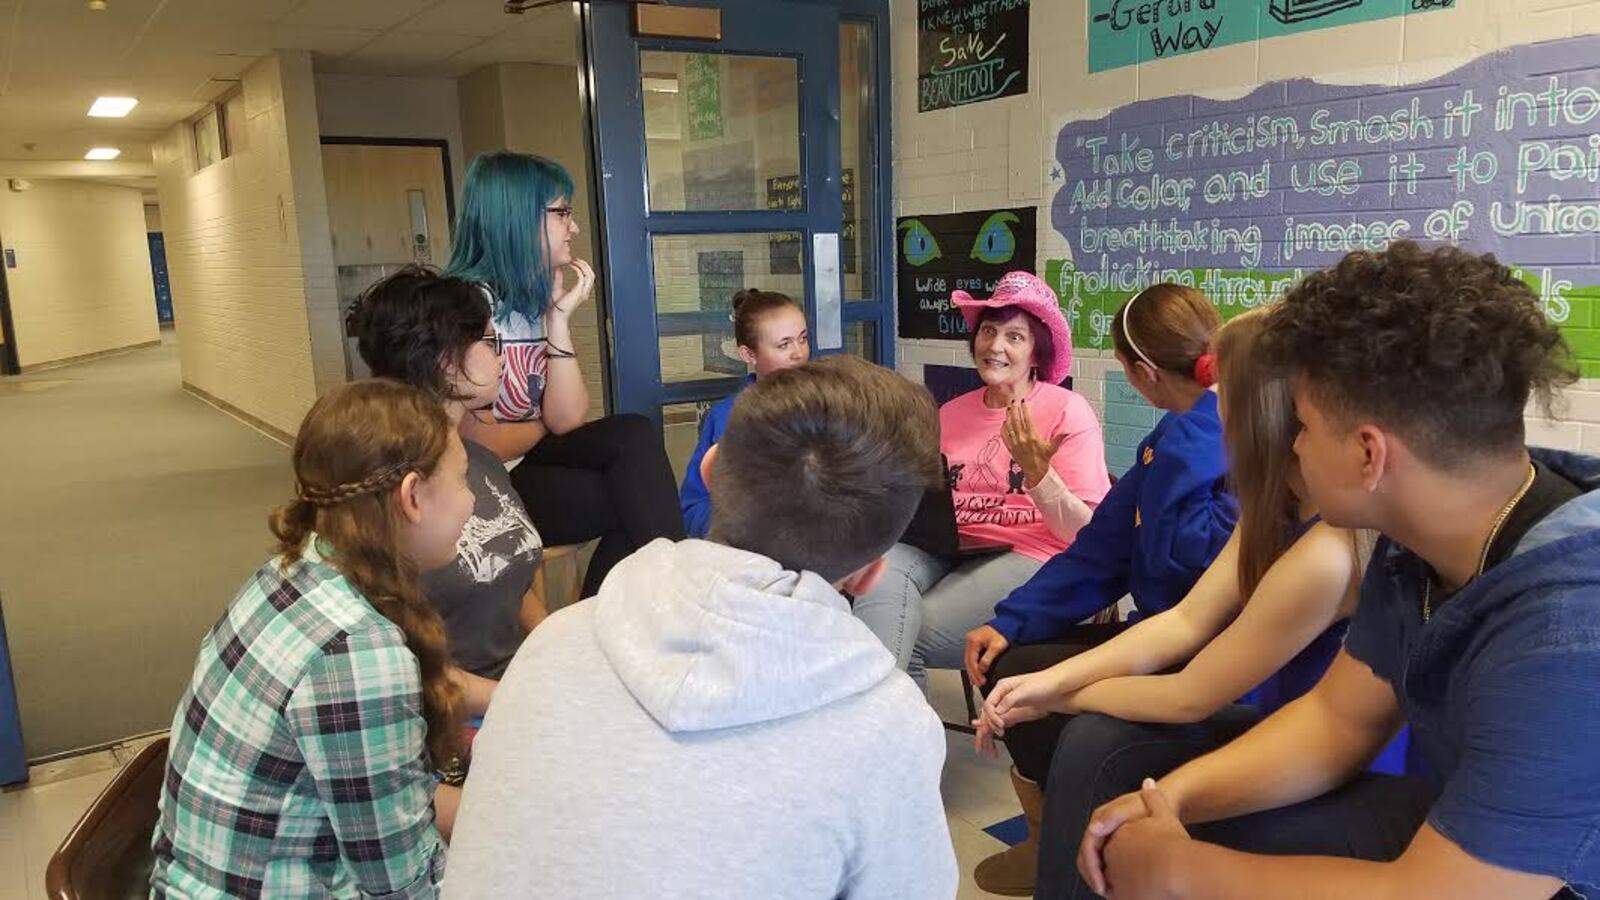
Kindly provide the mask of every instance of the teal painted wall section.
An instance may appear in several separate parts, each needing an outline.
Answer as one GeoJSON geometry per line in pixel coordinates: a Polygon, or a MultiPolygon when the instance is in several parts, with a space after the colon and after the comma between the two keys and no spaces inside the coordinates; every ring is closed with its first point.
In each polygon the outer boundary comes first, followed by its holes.
{"type": "Polygon", "coordinates": [[[1134,465],[1137,445],[1148,434],[1164,413],[1149,404],[1127,381],[1121,372],[1113,371],[1107,373],[1104,386],[1105,393],[1103,426],[1107,466],[1112,474],[1119,477],[1134,465]]]}

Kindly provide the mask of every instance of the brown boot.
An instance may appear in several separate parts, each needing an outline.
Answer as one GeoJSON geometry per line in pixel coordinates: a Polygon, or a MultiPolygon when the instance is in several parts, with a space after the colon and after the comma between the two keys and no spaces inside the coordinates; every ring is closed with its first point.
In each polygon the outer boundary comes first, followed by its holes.
{"type": "Polygon", "coordinates": [[[1039,834],[1042,819],[1043,797],[1039,783],[1023,778],[1013,766],[1010,773],[1012,783],[1022,808],[1028,831],[1026,839],[1015,846],[987,858],[979,863],[974,872],[975,881],[980,888],[987,892],[1004,896],[1032,897],[1037,867],[1039,834]]]}

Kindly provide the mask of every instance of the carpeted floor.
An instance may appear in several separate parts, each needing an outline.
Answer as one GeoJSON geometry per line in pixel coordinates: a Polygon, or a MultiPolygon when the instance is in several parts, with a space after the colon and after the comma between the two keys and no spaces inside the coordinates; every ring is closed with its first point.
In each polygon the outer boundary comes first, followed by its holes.
{"type": "Polygon", "coordinates": [[[267,556],[272,539],[265,525],[268,511],[289,496],[288,449],[181,391],[176,346],[168,344],[107,359],[0,381],[0,584],[27,750],[31,758],[113,741],[167,726],[192,667],[198,641],[245,579],[267,556]]]}

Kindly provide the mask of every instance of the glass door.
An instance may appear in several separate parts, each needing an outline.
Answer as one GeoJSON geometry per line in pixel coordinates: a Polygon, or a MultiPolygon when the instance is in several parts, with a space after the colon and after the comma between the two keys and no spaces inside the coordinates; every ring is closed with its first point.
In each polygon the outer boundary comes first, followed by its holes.
{"type": "Polygon", "coordinates": [[[881,105],[885,3],[764,1],[721,4],[719,39],[692,41],[636,36],[632,4],[590,4],[587,29],[602,215],[602,251],[613,338],[613,409],[645,414],[662,422],[673,459],[681,468],[695,442],[700,414],[710,403],[738,389],[746,371],[735,349],[730,315],[732,294],[747,287],[783,292],[804,301],[811,327],[813,355],[847,351],[892,365],[891,247],[879,223],[887,220],[886,110],[881,105]]]}

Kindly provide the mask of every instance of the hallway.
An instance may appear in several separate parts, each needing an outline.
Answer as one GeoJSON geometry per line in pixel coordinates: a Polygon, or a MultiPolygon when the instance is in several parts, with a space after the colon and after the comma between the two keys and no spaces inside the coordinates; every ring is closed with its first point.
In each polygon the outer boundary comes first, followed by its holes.
{"type": "Polygon", "coordinates": [[[271,545],[266,513],[289,494],[288,449],[182,391],[176,345],[169,331],[162,346],[54,370],[0,380],[0,587],[29,758],[102,744],[166,727],[192,666],[197,643],[248,574],[265,558],[271,545]]]}

